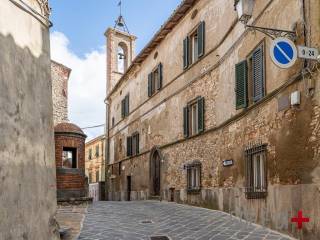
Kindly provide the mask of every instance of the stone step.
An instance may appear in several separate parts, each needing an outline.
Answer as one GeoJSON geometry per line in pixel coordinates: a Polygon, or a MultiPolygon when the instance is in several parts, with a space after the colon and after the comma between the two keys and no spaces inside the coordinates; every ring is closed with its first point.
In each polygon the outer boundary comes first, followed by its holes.
{"type": "Polygon", "coordinates": [[[156,201],[161,201],[161,197],[159,196],[149,196],[149,200],[156,200],[154,201],[158,200],[156,201]]]}

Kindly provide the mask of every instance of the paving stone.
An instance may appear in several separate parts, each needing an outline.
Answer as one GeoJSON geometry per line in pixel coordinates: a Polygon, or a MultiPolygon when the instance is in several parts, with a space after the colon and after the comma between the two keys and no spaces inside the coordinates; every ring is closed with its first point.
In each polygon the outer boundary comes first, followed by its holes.
{"type": "Polygon", "coordinates": [[[244,222],[223,212],[172,203],[153,201],[139,201],[135,202],[94,202],[88,209],[83,225],[79,240],[95,239],[102,240],[106,239],[111,240],[150,240],[151,236],[167,235],[171,240],[230,240],[245,239],[249,240],[264,239],[276,240],[281,239],[290,239],[283,235],[277,233],[266,228],[244,222]],[[145,221],[151,221],[151,223],[142,223],[145,221]]]}

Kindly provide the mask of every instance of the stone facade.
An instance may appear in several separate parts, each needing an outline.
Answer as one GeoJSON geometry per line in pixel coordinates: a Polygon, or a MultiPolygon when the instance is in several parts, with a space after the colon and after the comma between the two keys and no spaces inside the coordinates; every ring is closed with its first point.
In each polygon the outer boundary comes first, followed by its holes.
{"type": "Polygon", "coordinates": [[[55,126],[55,154],[56,160],[57,182],[57,194],[58,200],[63,200],[72,198],[76,198],[87,197],[86,188],[87,190],[87,182],[85,176],[85,140],[86,136],[80,128],[73,124],[69,123],[61,123],[55,126]],[[68,156],[68,151],[70,153],[68,156]]]}
{"type": "Polygon", "coordinates": [[[1,104],[0,109],[0,206],[0,239],[33,239],[54,240],[59,239],[58,228],[55,220],[56,206],[56,194],[53,123],[51,89],[50,56],[49,21],[43,7],[49,8],[46,1],[28,0],[21,5],[21,1],[7,1],[0,1],[0,100],[1,104]]]}
{"type": "Polygon", "coordinates": [[[54,61],[51,61],[51,65],[52,87],[53,109],[54,125],[56,125],[63,122],[68,122],[68,82],[70,75],[71,71],[72,70],[61,64],[54,61]]]}
{"type": "Polygon", "coordinates": [[[105,179],[105,137],[106,136],[102,135],[86,143],[85,148],[85,172],[89,182],[89,196],[96,200],[105,200],[105,187],[104,189],[105,179]]]}
{"type": "MultiPolygon", "coordinates": [[[[243,218],[289,234],[300,239],[320,239],[319,184],[319,93],[319,71],[315,62],[298,59],[294,66],[288,69],[280,69],[272,62],[269,51],[273,40],[265,34],[247,29],[238,19],[233,0],[223,1],[202,0],[198,1],[185,0],[139,55],[134,60],[126,72],[112,84],[112,76],[108,75],[107,81],[109,87],[107,96],[108,106],[108,166],[106,170],[107,193],[109,200],[146,199],[155,194],[154,179],[159,179],[160,194],[163,199],[222,210],[243,218]],[[249,67],[258,46],[262,53],[264,95],[258,100],[254,100],[252,96],[254,88],[246,88],[248,96],[247,108],[237,108],[236,97],[236,65],[245,60],[249,67]],[[184,40],[188,35],[192,36],[194,31],[201,22],[205,22],[204,53],[198,60],[184,68],[184,40]],[[204,97],[203,121],[204,125],[198,133],[186,138],[184,132],[184,107],[188,106],[199,97],[204,97]],[[257,185],[257,173],[253,173],[253,158],[250,151],[263,151],[264,170],[259,170],[266,182],[263,191],[251,191],[250,181],[257,185]],[[148,75],[155,70],[162,63],[162,87],[150,95],[148,91],[148,75]],[[188,187],[188,168],[195,162],[200,164],[200,186],[192,191],[188,187]],[[128,155],[127,138],[139,132],[138,149],[133,156],[128,155]],[[299,209],[310,219],[310,223],[305,223],[302,230],[297,229],[291,218],[297,215],[299,209]],[[124,116],[121,110],[123,98],[129,94],[129,114],[124,116]],[[290,95],[297,91],[301,94],[300,104],[290,105],[290,95]],[[159,177],[154,175],[154,167],[160,165],[159,177]],[[232,160],[233,164],[224,167],[224,160],[232,160]],[[155,165],[155,155],[160,159],[155,165]],[[311,72],[305,71],[307,65],[311,72]]],[[[267,1],[254,1],[253,15],[249,20],[249,25],[282,29],[296,32],[295,44],[320,47],[320,19],[320,2],[313,0],[271,0],[267,1]]],[[[248,79],[253,79],[253,69],[248,69],[248,79]]]]}

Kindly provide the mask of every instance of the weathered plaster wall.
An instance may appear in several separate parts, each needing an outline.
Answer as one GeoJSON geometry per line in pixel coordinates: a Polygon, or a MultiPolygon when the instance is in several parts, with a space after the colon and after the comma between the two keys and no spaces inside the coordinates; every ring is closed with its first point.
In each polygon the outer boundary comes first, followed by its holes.
{"type": "Polygon", "coordinates": [[[53,109],[53,113],[54,125],[56,125],[63,122],[68,122],[68,82],[71,71],[72,70],[68,68],[61,64],[54,61],[51,61],[51,67],[52,87],[53,109]]]}
{"type": "MultiPolygon", "coordinates": [[[[49,33],[48,28],[41,23],[28,13],[18,8],[11,1],[0,1],[0,8],[0,103],[0,206],[0,239],[12,239],[16,240],[29,239],[58,239],[56,222],[54,218],[56,210],[56,193],[54,148],[50,66],[49,33]]],[[[33,4],[37,4],[36,0],[30,0],[33,4]]]]}

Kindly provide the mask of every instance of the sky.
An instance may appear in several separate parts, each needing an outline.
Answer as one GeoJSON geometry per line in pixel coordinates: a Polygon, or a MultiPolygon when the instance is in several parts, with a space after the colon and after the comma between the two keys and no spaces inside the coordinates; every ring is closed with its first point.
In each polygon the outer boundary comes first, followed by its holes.
{"type": "MultiPolygon", "coordinates": [[[[106,41],[104,33],[108,27],[113,27],[119,14],[118,0],[51,0],[50,3],[52,9],[51,20],[53,24],[50,35],[51,41],[51,58],[56,61],[61,63],[72,69],[71,75],[69,81],[69,120],[82,128],[92,126],[100,125],[105,123],[105,106],[104,102],[106,90],[106,60],[105,47],[106,41]]],[[[181,2],[181,0],[122,0],[122,14],[124,17],[130,33],[138,37],[136,44],[136,52],[139,53],[181,2]]],[[[104,127],[94,128],[84,130],[87,135],[89,140],[104,133],[104,127]]]]}

